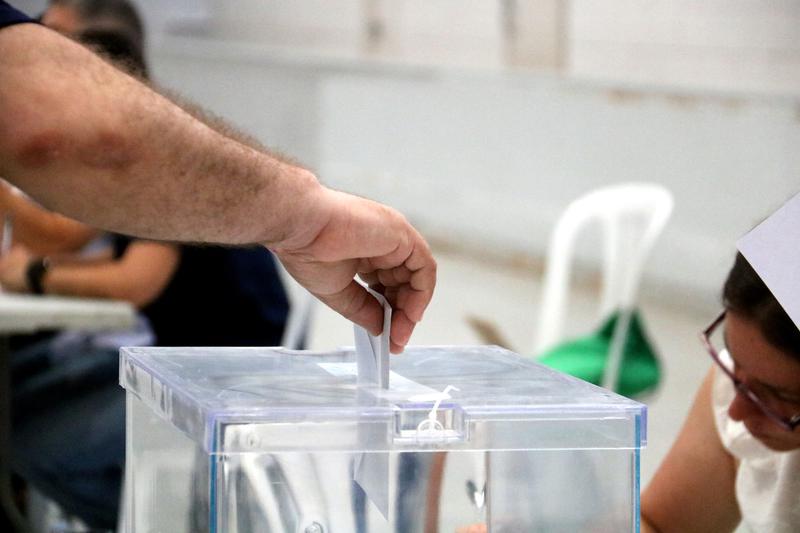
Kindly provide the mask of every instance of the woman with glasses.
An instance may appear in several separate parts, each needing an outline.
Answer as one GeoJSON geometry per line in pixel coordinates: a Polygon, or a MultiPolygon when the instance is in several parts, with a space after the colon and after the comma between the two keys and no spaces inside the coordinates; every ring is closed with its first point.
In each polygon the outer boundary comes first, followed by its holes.
{"type": "Polygon", "coordinates": [[[724,311],[700,336],[714,364],[700,388],[681,433],[642,496],[642,532],[674,532],[731,532],[742,522],[752,532],[800,532],[800,450],[800,345],[800,331],[743,256],[739,254],[724,286],[723,293],[724,311]]]}

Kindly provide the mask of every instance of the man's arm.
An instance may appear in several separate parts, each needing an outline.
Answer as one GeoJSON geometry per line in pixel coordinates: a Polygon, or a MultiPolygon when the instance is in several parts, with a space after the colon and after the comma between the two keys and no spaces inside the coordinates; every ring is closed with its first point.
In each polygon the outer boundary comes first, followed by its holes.
{"type": "MultiPolygon", "coordinates": [[[[219,134],[143,84],[106,63],[84,47],[39,25],[23,24],[0,30],[0,117],[0,149],[2,174],[45,206],[99,227],[163,239],[228,243],[280,242],[285,236],[283,228],[295,225],[289,203],[308,204],[321,188],[312,174],[301,168],[291,166],[219,134]]],[[[314,225],[315,214],[306,213],[314,225]]]]}
{"type": "Polygon", "coordinates": [[[133,78],[125,75],[80,45],[37,25],[24,24],[0,30],[0,174],[49,208],[100,228],[156,239],[237,244],[260,242],[274,250],[294,277],[336,311],[376,333],[381,331],[382,307],[352,279],[357,274],[387,296],[394,309],[391,338],[393,352],[401,351],[431,298],[436,278],[436,264],[424,240],[399,213],[385,206],[322,187],[313,174],[216,131],[133,78]]]}

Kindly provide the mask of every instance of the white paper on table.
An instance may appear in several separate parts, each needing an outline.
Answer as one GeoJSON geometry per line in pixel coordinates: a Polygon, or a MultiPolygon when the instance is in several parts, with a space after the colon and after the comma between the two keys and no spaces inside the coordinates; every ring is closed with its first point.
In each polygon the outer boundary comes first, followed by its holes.
{"type": "MultiPolygon", "coordinates": [[[[358,325],[354,325],[354,330],[357,366],[357,384],[359,388],[379,387],[386,390],[389,386],[389,341],[392,309],[384,297],[378,293],[368,289],[371,294],[380,302],[384,310],[383,332],[375,337],[358,325]]],[[[378,509],[387,521],[389,506],[389,454],[385,452],[369,452],[360,454],[354,459],[353,472],[354,479],[365,493],[367,497],[378,509]]],[[[373,435],[375,431],[369,423],[359,426],[359,442],[367,449],[376,438],[381,438],[386,432],[373,435]]]]}
{"type": "Polygon", "coordinates": [[[764,282],[796,326],[800,327],[800,194],[797,194],[767,219],[737,241],[737,248],[764,282]]]}

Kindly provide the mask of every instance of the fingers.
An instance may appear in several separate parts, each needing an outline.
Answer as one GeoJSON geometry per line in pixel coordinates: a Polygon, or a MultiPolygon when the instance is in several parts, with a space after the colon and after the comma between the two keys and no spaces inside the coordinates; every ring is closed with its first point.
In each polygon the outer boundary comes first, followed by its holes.
{"type": "Polygon", "coordinates": [[[394,309],[402,309],[411,321],[418,322],[422,320],[424,312],[432,297],[436,284],[437,266],[429,248],[421,236],[415,233],[418,239],[410,253],[404,260],[402,264],[380,269],[377,265],[389,265],[384,258],[372,258],[368,261],[362,261],[359,267],[360,271],[359,276],[371,286],[376,288],[380,285],[387,288],[397,288],[397,296],[396,301],[389,300],[394,309]]]}
{"type": "MultiPolygon", "coordinates": [[[[406,283],[399,286],[386,285],[397,282],[397,278],[387,278],[378,273],[371,273],[367,275],[361,274],[360,277],[369,283],[371,288],[384,295],[393,310],[390,340],[392,353],[401,353],[407,344],[416,325],[422,319],[424,312],[432,297],[433,289],[417,290],[412,287],[412,283],[406,283]]],[[[435,284],[435,278],[429,284],[435,284]]],[[[435,269],[435,262],[432,268],[435,269]]],[[[428,284],[427,279],[424,283],[428,284]]]]}
{"type": "MultiPolygon", "coordinates": [[[[401,265],[372,271],[360,272],[359,276],[373,288],[385,296],[393,309],[392,325],[390,343],[392,353],[401,353],[409,341],[416,324],[422,320],[425,311],[432,298],[436,282],[437,265],[426,243],[419,236],[419,240],[401,265]]],[[[368,268],[376,263],[390,265],[384,258],[372,259],[361,263],[360,269],[368,268]]]]}
{"type": "MultiPolygon", "coordinates": [[[[353,280],[345,289],[337,293],[328,295],[317,295],[324,303],[353,322],[363,327],[373,335],[378,335],[382,333],[383,321],[383,309],[376,299],[366,291],[364,287],[353,280]]],[[[402,353],[409,340],[417,322],[410,319],[403,309],[397,306],[397,289],[387,288],[384,292],[387,299],[394,309],[392,316],[390,338],[390,351],[395,354],[402,353]]]]}
{"type": "Polygon", "coordinates": [[[436,278],[436,266],[434,262],[429,270],[416,272],[412,277],[411,281],[408,286],[407,290],[398,292],[398,306],[402,308],[411,320],[418,322],[422,320],[425,311],[432,298],[435,286],[436,278]]]}
{"type": "Polygon", "coordinates": [[[363,286],[353,280],[342,290],[336,293],[325,295],[316,295],[320,300],[346,318],[363,327],[373,335],[379,335],[383,328],[383,308],[373,296],[369,294],[363,286]]]}
{"type": "Polygon", "coordinates": [[[424,312],[432,297],[436,282],[437,270],[437,265],[426,242],[417,233],[418,239],[410,255],[404,263],[410,274],[408,281],[408,290],[398,293],[398,304],[412,321],[418,322],[422,319],[424,312]]]}
{"type": "Polygon", "coordinates": [[[432,297],[436,282],[436,263],[425,240],[399,212],[386,206],[343,193],[329,191],[322,198],[332,203],[330,218],[309,245],[293,250],[277,250],[283,259],[289,258],[293,268],[286,267],[297,280],[333,309],[375,334],[380,333],[382,326],[380,305],[352,279],[355,273],[371,287],[385,296],[393,308],[392,330],[390,339],[392,352],[399,353],[407,345],[416,323],[420,321],[432,297]]]}
{"type": "Polygon", "coordinates": [[[374,271],[366,271],[360,270],[358,274],[359,277],[372,288],[373,287],[377,288],[379,286],[383,285],[380,281],[378,272],[374,271]]]}
{"type": "Polygon", "coordinates": [[[413,272],[409,270],[407,266],[405,264],[386,270],[380,270],[375,272],[378,282],[383,285],[389,287],[396,286],[410,282],[413,272]]]}
{"type": "Polygon", "coordinates": [[[390,349],[391,353],[401,353],[409,341],[417,322],[411,320],[402,309],[397,309],[392,316],[390,339],[390,349]]]}

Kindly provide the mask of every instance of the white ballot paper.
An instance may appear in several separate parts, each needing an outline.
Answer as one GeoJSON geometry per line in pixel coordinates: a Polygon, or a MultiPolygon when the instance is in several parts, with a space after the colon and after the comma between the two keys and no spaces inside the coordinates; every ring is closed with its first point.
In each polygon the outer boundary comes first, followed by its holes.
{"type": "Polygon", "coordinates": [[[772,293],[795,324],[800,328],[800,194],[797,194],[767,219],[737,241],[737,247],[772,293]]]}
{"type": "Polygon", "coordinates": [[[392,313],[392,308],[382,295],[368,288],[369,293],[373,295],[383,307],[384,312],[383,331],[379,336],[372,336],[366,329],[354,324],[354,331],[357,365],[357,385],[362,386],[374,385],[384,389],[389,388],[389,360],[390,352],[389,343],[392,313]]]}
{"type": "MultiPolygon", "coordinates": [[[[366,389],[377,387],[384,389],[389,388],[389,360],[390,354],[389,343],[392,309],[384,297],[375,291],[368,291],[380,302],[384,310],[383,332],[377,336],[372,336],[363,328],[354,324],[355,343],[357,363],[357,384],[360,390],[363,389],[366,397],[366,389]]],[[[389,454],[385,452],[360,453],[355,459],[353,469],[354,479],[369,499],[377,508],[388,521],[389,495],[389,454]]],[[[385,430],[373,427],[367,422],[359,426],[359,440],[367,447],[374,438],[385,438],[385,430]],[[371,435],[377,429],[379,434],[371,435]]],[[[376,398],[370,394],[369,398],[376,398]]]]}

